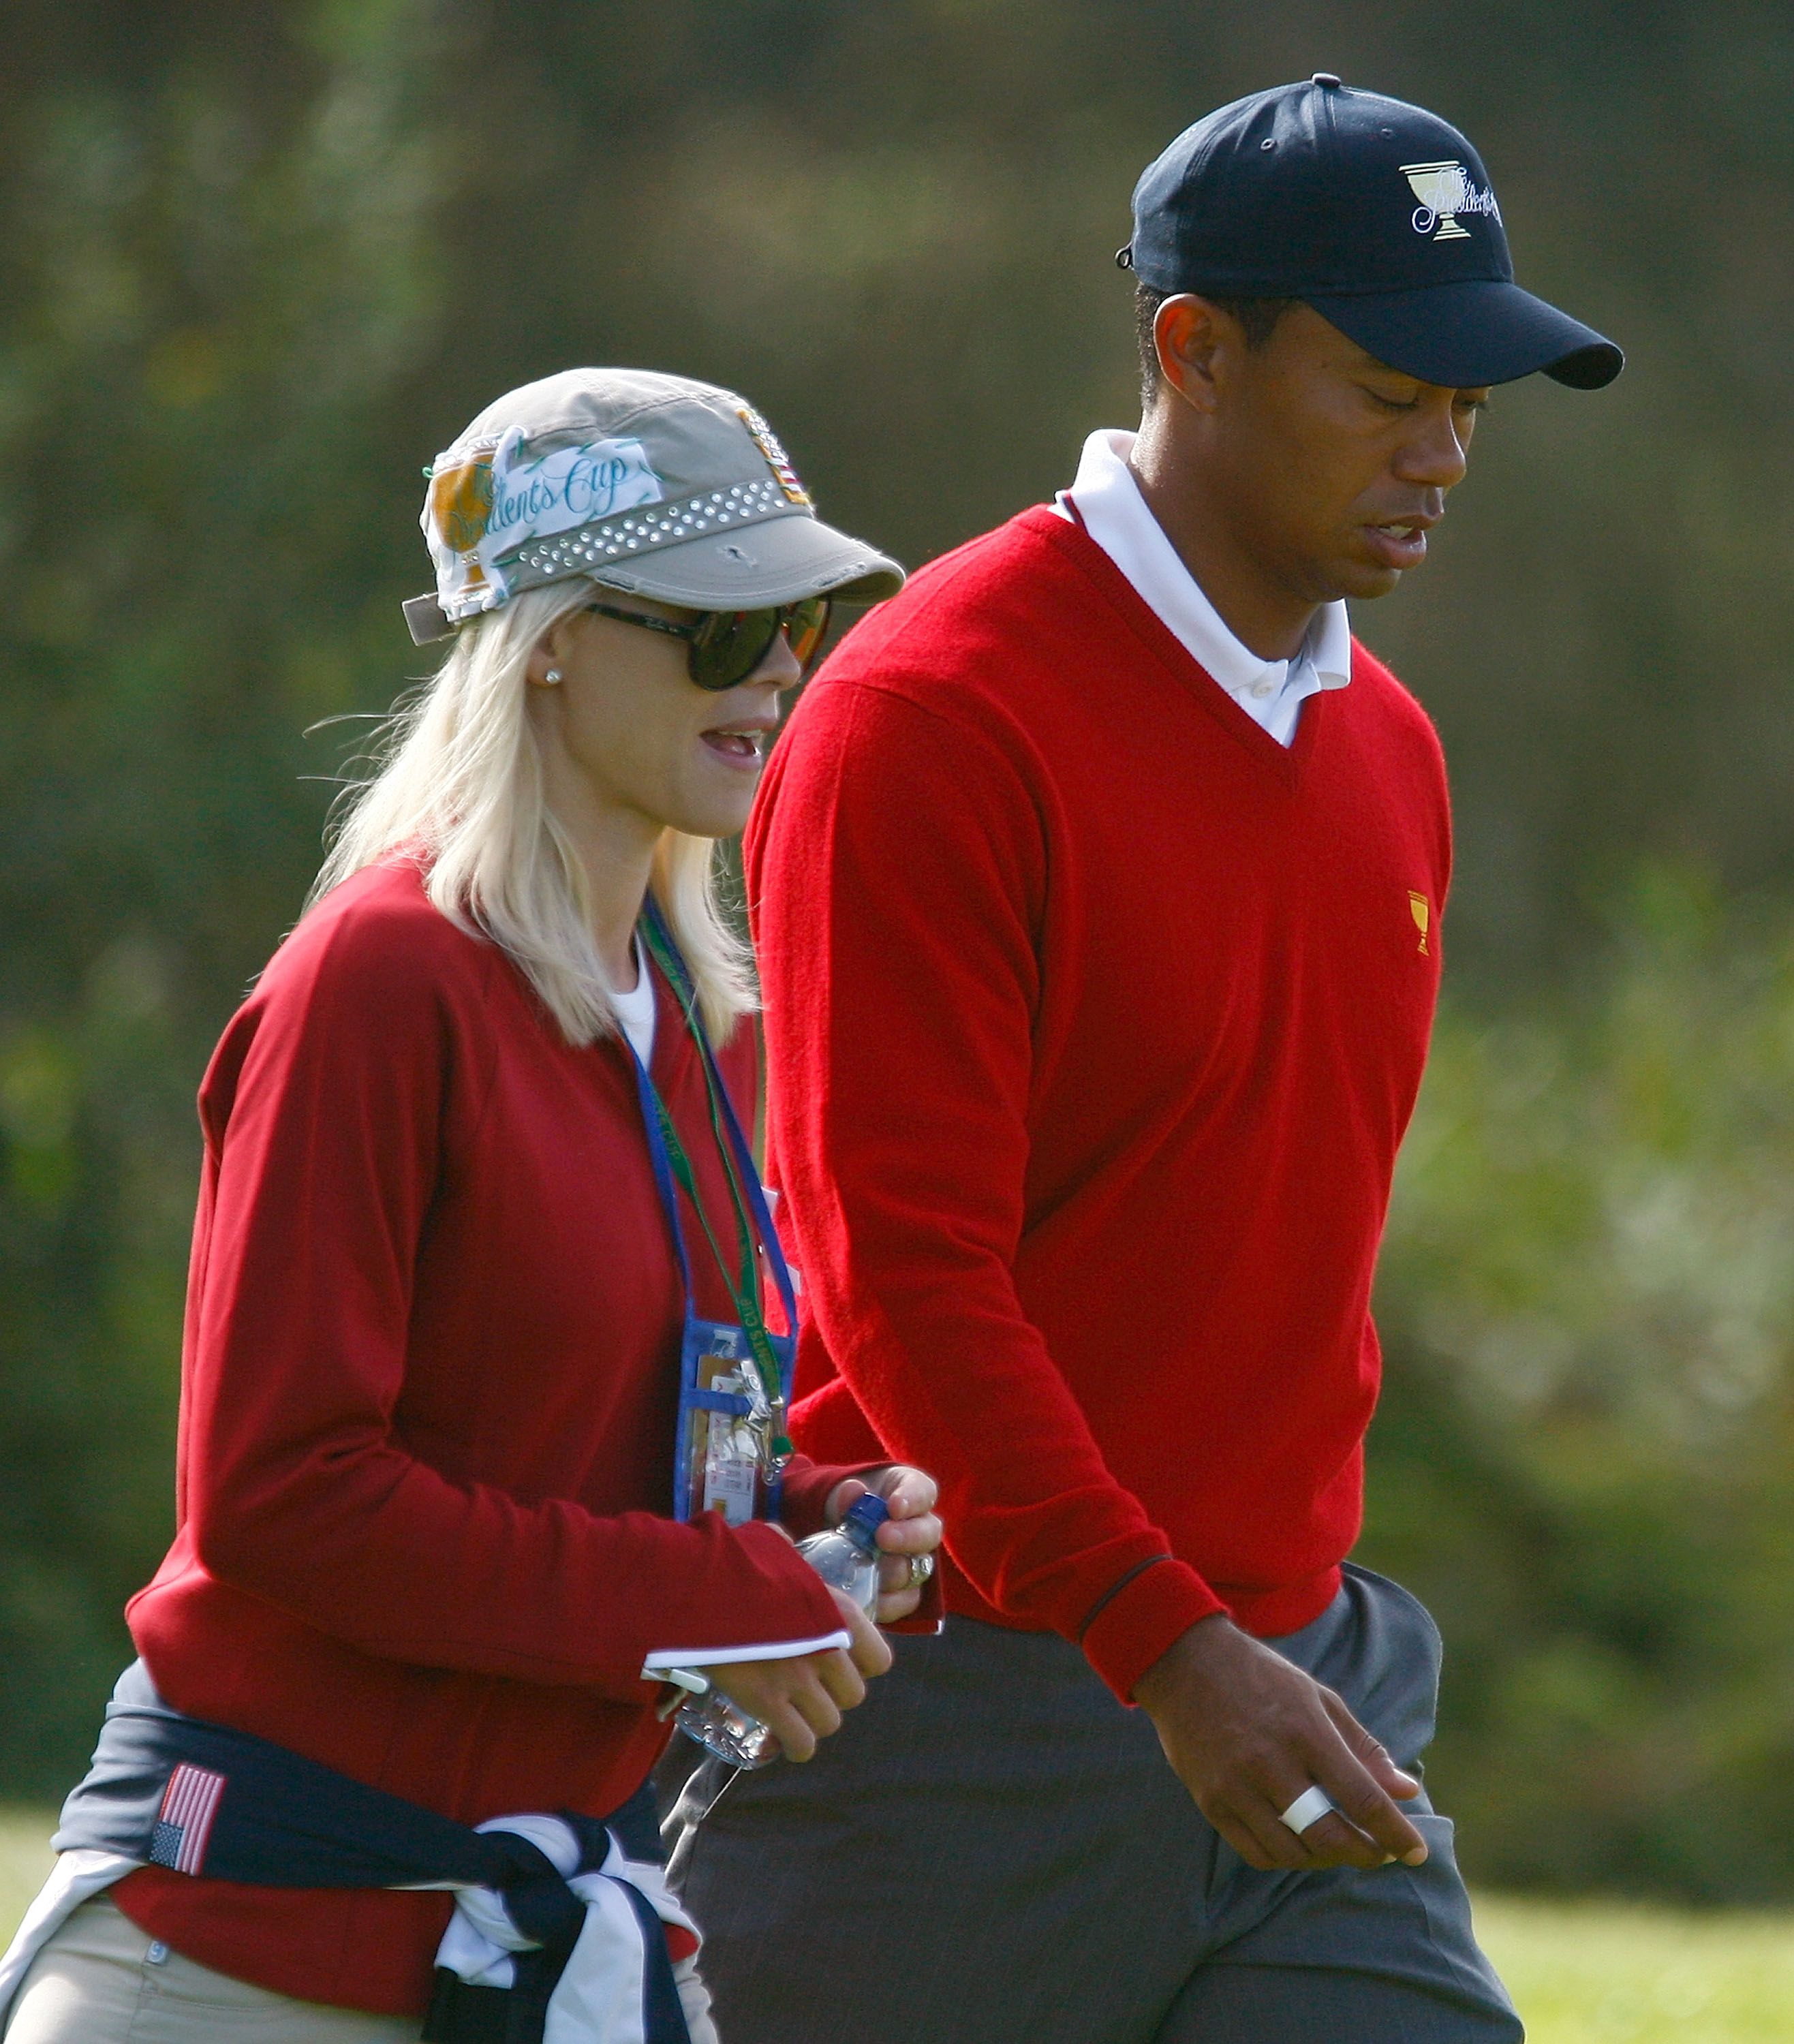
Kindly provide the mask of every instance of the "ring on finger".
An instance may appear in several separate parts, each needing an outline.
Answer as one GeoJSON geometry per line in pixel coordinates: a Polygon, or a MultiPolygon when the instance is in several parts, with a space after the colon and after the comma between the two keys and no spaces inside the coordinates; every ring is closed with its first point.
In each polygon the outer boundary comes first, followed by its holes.
{"type": "Polygon", "coordinates": [[[935,1559],[932,1554],[912,1554],[909,1558],[909,1577],[907,1587],[919,1588],[928,1581],[934,1572],[935,1559]]]}
{"type": "Polygon", "coordinates": [[[1280,1815],[1279,1822],[1299,1837],[1325,1815],[1335,1811],[1336,1806],[1323,1788],[1315,1784],[1302,1793],[1280,1815]]]}

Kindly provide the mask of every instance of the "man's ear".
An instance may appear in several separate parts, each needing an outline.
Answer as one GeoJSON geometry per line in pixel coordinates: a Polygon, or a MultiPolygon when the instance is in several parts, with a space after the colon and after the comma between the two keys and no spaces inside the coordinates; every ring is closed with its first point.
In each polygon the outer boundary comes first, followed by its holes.
{"type": "Polygon", "coordinates": [[[1180,294],[1166,298],[1154,316],[1154,334],[1163,385],[1200,411],[1210,412],[1215,409],[1220,382],[1224,378],[1230,359],[1244,344],[1236,321],[1210,302],[1194,294],[1180,294]]]}

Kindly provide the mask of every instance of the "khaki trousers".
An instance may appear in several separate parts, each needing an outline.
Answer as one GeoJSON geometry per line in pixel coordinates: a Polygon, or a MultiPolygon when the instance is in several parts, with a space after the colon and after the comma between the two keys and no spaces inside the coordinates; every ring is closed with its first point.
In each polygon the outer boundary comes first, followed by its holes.
{"type": "Polygon", "coordinates": [[[5,2030],[5,2044],[417,2044],[421,2019],[389,2017],[296,2000],[222,1976],[156,1945],[103,1895],[82,1905],[40,1951],[22,1983],[5,2030]]]}

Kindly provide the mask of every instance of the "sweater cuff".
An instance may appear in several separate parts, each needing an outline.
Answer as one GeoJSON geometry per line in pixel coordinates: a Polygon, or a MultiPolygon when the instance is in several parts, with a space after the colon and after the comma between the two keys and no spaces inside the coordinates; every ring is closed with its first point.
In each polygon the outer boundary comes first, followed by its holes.
{"type": "Polygon", "coordinates": [[[732,1535],[775,1573],[782,1591],[789,1591],[789,1600],[770,1623],[763,1614],[756,1624],[741,1614],[739,1622],[721,1627],[724,1636],[713,1643],[732,1649],[744,1633],[749,1641],[775,1644],[781,1639],[805,1642],[797,1651],[813,1650],[809,1642],[841,1629],[841,1613],[834,1593],[796,1550],[784,1531],[765,1520],[752,1520],[732,1530],[732,1535]]]}
{"type": "Polygon", "coordinates": [[[1080,1642],[1093,1668],[1124,1703],[1132,1704],[1135,1685],[1182,1633],[1200,1620],[1225,1611],[1227,1607],[1193,1568],[1170,1555],[1127,1578],[1099,1608],[1080,1642]]]}
{"type": "Polygon", "coordinates": [[[909,1616],[880,1627],[882,1631],[897,1635],[935,1635],[943,1631],[945,1612],[944,1595],[939,1562],[941,1557],[936,1555],[937,1566],[923,1586],[920,1600],[916,1610],[909,1616]]]}
{"type": "Polygon", "coordinates": [[[870,1476],[892,1466],[890,1458],[849,1465],[816,1463],[799,1454],[787,1466],[782,1485],[780,1522],[799,1539],[826,1529],[828,1523],[824,1516],[828,1501],[836,1485],[848,1477],[857,1477],[870,1485],[870,1476]]]}
{"type": "Polygon", "coordinates": [[[651,1680],[675,1669],[790,1658],[836,1650],[847,1650],[851,1645],[851,1636],[845,1629],[839,1629],[831,1633],[806,1639],[722,1647],[657,1649],[647,1655],[643,1662],[642,1679],[651,1680]]]}

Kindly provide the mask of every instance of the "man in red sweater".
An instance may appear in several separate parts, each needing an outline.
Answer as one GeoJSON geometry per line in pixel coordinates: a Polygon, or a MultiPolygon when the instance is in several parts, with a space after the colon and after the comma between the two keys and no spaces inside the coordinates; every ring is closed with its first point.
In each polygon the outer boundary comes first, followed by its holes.
{"type": "Polygon", "coordinates": [[[1407,1593],[1345,1560],[1360,1526],[1362,1443],[1379,1377],[1369,1300],[1395,1158],[1420,1081],[1437,987],[1450,841],[1443,763],[1426,714],[1349,633],[1345,601],[1384,595],[1423,559],[1489,386],[1539,370],[1587,388],[1619,373],[1618,349],[1515,286],[1489,177],[1466,139],[1433,115],[1321,76],[1228,106],[1187,132],[1141,179],[1132,240],[1147,383],[1140,433],[1093,435],[1071,490],[935,563],[855,632],[805,698],[773,763],[748,838],[748,868],[767,997],[770,1145],[811,1305],[795,1429],[820,1458],[915,1461],[938,1472],[951,1558],[944,1636],[908,1645],[882,1694],[813,1766],[742,1781],[697,1838],[688,1892],[714,1935],[713,1991],[730,2044],[1512,2043],[1519,2023],[1473,1938],[1446,1823],[1421,1791],[1416,1762],[1432,1732],[1439,1636],[1407,1593]]]}

